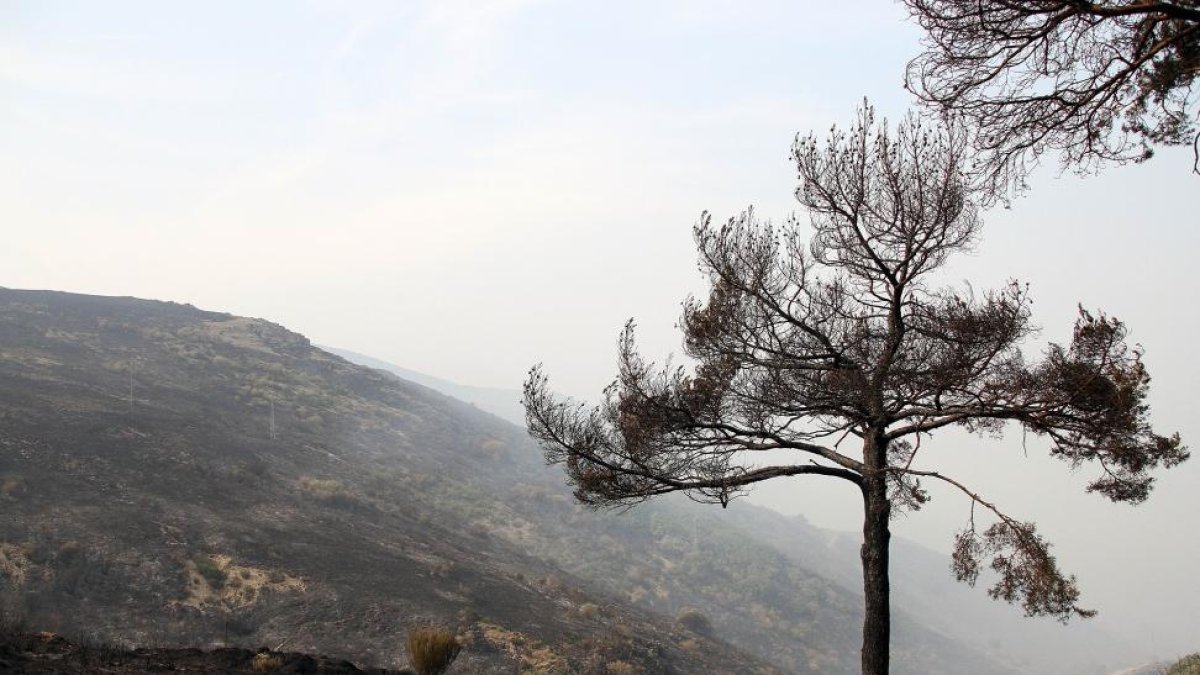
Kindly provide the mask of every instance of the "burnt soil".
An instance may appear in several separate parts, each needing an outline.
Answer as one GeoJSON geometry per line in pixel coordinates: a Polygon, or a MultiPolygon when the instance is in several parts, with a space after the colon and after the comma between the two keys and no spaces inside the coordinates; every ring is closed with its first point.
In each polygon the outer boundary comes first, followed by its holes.
{"type": "Polygon", "coordinates": [[[36,675],[139,675],[155,673],[227,674],[232,675],[269,672],[280,674],[347,675],[355,674],[378,675],[416,675],[412,670],[361,669],[347,661],[298,653],[230,648],[203,650],[192,648],[123,649],[107,645],[78,644],[51,633],[17,633],[0,638],[0,673],[36,675]],[[256,661],[261,664],[270,662],[269,669],[261,665],[256,668],[256,661]]]}

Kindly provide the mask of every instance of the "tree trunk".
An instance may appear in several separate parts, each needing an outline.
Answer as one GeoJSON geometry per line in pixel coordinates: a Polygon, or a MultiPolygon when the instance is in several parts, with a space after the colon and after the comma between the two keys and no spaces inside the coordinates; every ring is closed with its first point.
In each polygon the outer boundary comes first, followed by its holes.
{"type": "Polygon", "coordinates": [[[861,549],[865,603],[865,612],[861,658],[861,675],[887,675],[889,671],[890,643],[890,590],[889,579],[890,507],[885,476],[882,472],[868,472],[863,479],[864,514],[863,541],[861,549]]]}

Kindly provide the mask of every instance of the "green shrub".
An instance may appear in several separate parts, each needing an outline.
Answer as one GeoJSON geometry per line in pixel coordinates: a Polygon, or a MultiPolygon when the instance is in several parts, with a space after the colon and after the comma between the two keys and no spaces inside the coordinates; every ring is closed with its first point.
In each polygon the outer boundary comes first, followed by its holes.
{"type": "Polygon", "coordinates": [[[425,626],[410,630],[407,637],[407,646],[410,664],[420,675],[440,675],[446,671],[458,655],[461,647],[454,633],[446,628],[425,626]]]}
{"type": "Polygon", "coordinates": [[[210,586],[215,590],[220,590],[224,585],[228,577],[227,572],[210,556],[197,556],[193,561],[199,574],[206,579],[210,586]]]}

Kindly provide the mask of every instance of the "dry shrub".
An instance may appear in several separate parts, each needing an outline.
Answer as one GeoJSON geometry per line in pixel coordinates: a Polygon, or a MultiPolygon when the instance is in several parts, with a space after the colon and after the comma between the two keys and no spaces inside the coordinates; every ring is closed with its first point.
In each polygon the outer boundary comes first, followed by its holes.
{"type": "Polygon", "coordinates": [[[302,490],[319,500],[326,501],[331,501],[345,496],[344,489],[339,481],[332,479],[320,479],[305,476],[300,479],[299,484],[302,490]]]}
{"type": "Polygon", "coordinates": [[[693,607],[687,607],[680,612],[677,618],[677,623],[681,626],[694,633],[701,635],[708,636],[712,636],[712,625],[710,619],[702,612],[698,609],[693,607]]]}
{"type": "Polygon", "coordinates": [[[620,660],[615,660],[606,664],[606,670],[608,675],[641,675],[645,672],[641,667],[626,661],[620,660]]]}
{"type": "Polygon", "coordinates": [[[678,643],[678,647],[682,650],[691,653],[696,653],[700,651],[701,647],[700,642],[695,639],[689,638],[678,643]]]}
{"type": "Polygon", "coordinates": [[[407,637],[407,647],[410,664],[421,675],[440,675],[446,671],[458,655],[461,647],[454,632],[442,627],[424,626],[410,630],[407,637]]]}
{"type": "Polygon", "coordinates": [[[252,667],[255,672],[264,672],[274,670],[282,666],[283,661],[281,656],[264,651],[255,654],[252,663],[252,667]]]}
{"type": "Polygon", "coordinates": [[[454,572],[456,567],[452,561],[444,560],[435,561],[431,566],[430,571],[432,575],[437,578],[449,578],[454,572]]]}
{"type": "Polygon", "coordinates": [[[22,491],[22,482],[16,478],[6,478],[0,482],[0,495],[7,499],[15,499],[22,491]]]}
{"type": "Polygon", "coordinates": [[[355,508],[361,506],[359,498],[342,483],[335,479],[321,479],[305,476],[300,479],[298,484],[301,491],[315,502],[343,508],[355,508]]]}

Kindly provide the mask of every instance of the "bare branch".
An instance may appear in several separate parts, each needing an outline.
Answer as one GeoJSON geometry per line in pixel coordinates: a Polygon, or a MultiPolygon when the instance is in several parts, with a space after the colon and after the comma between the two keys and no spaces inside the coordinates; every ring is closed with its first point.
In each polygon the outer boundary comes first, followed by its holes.
{"type": "Polygon", "coordinates": [[[978,131],[974,142],[983,160],[976,170],[991,199],[1004,199],[1010,191],[1022,190],[1024,177],[1047,149],[1061,151],[1062,164],[1087,174],[1107,162],[1141,162],[1152,156],[1154,147],[1193,144],[1200,119],[1195,79],[1200,70],[1200,6],[1193,0],[1149,2],[1138,0],[1012,2],[997,0],[964,3],[953,0],[904,0],[912,16],[925,30],[924,52],[907,66],[906,86],[930,105],[963,117],[978,131]]]}
{"type": "Polygon", "coordinates": [[[996,516],[999,520],[980,534],[976,529],[973,512],[967,528],[956,534],[952,566],[958,580],[974,586],[978,579],[982,559],[991,555],[990,568],[1000,576],[989,592],[992,597],[1011,603],[1020,602],[1027,616],[1055,616],[1064,624],[1073,616],[1088,618],[1097,614],[1094,610],[1081,609],[1076,603],[1079,593],[1075,577],[1063,575],[1049,551],[1050,545],[1038,535],[1034,524],[1018,521],[999,510],[996,506],[959,482],[935,471],[921,471],[904,468],[892,468],[893,473],[933,478],[951,485],[996,516]]]}

